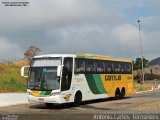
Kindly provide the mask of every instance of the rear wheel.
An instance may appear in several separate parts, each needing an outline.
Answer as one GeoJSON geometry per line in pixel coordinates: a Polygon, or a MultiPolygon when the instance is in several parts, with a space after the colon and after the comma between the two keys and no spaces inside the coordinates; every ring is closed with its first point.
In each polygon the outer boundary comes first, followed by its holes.
{"type": "Polygon", "coordinates": [[[115,92],[115,99],[119,99],[121,97],[121,93],[118,87],[115,92]]]}
{"type": "Polygon", "coordinates": [[[122,88],[121,93],[120,99],[121,98],[122,100],[125,96],[125,88],[122,88]]]}
{"type": "Polygon", "coordinates": [[[82,101],[82,96],[81,92],[77,92],[75,95],[74,100],[74,106],[76,107],[80,106],[80,105],[82,101]]]}

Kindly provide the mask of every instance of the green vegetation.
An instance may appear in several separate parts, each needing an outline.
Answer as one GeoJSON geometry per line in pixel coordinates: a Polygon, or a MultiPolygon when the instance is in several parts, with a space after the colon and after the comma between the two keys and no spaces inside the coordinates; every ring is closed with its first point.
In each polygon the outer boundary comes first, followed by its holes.
{"type": "Polygon", "coordinates": [[[146,91],[148,89],[143,86],[140,87],[137,87],[136,89],[137,93],[139,91],[146,91]]]}
{"type": "MultiPolygon", "coordinates": [[[[133,61],[133,66],[134,70],[141,70],[142,68],[142,59],[137,57],[135,61],[133,61]]],[[[148,60],[144,58],[143,59],[143,67],[147,67],[149,60],[148,60]]]]}
{"type": "Polygon", "coordinates": [[[0,63],[0,93],[11,92],[11,93],[16,92],[26,92],[27,84],[27,78],[21,77],[20,74],[20,70],[22,66],[29,65],[31,61],[31,59],[41,51],[39,48],[33,45],[32,45],[24,52],[24,56],[25,60],[19,61],[17,61],[13,63],[4,64],[0,63]]]}
{"type": "Polygon", "coordinates": [[[26,92],[27,81],[26,78],[21,77],[20,74],[20,70],[21,66],[26,65],[29,63],[26,61],[18,61],[20,62],[16,62],[11,64],[0,64],[0,91],[1,93],[10,92],[26,92]]]}

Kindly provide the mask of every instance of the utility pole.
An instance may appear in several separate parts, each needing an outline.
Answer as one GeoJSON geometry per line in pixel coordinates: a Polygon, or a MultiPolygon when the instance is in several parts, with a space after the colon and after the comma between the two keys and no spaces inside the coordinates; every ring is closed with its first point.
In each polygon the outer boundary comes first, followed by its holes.
{"type": "Polygon", "coordinates": [[[144,83],[144,69],[143,65],[144,65],[143,61],[143,57],[142,46],[141,34],[141,30],[140,26],[141,28],[140,24],[140,20],[137,21],[139,25],[139,31],[140,43],[140,50],[141,54],[142,66],[142,83],[144,83]]]}

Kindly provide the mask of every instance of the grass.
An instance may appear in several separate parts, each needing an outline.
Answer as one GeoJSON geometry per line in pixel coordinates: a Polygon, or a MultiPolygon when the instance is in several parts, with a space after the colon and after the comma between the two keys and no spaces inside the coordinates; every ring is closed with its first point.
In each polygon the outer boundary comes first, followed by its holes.
{"type": "Polygon", "coordinates": [[[26,78],[21,77],[20,74],[20,68],[23,66],[28,64],[28,61],[18,61],[20,62],[16,62],[11,64],[0,64],[0,93],[4,93],[9,92],[13,93],[14,92],[26,92],[27,81],[26,78]]]}
{"type": "Polygon", "coordinates": [[[135,81],[134,85],[134,89],[135,88],[137,92],[142,91],[151,90],[152,89],[152,85],[153,86],[157,87],[157,83],[156,85],[154,80],[149,80],[151,81],[145,81],[145,83],[144,84],[136,83],[135,81]]]}
{"type": "Polygon", "coordinates": [[[146,91],[148,89],[146,87],[142,86],[140,87],[136,87],[136,91],[138,92],[139,91],[146,91]]]}

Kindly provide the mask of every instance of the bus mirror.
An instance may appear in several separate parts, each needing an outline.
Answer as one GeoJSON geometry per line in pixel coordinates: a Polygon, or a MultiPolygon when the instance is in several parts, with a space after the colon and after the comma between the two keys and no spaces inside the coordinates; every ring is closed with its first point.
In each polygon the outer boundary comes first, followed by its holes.
{"type": "Polygon", "coordinates": [[[25,68],[29,68],[31,66],[24,66],[22,67],[21,68],[21,75],[22,77],[26,77],[27,78],[29,76],[25,76],[25,68]]]}
{"type": "Polygon", "coordinates": [[[61,65],[57,67],[57,76],[60,77],[61,75],[62,67],[64,66],[61,65]]]}

